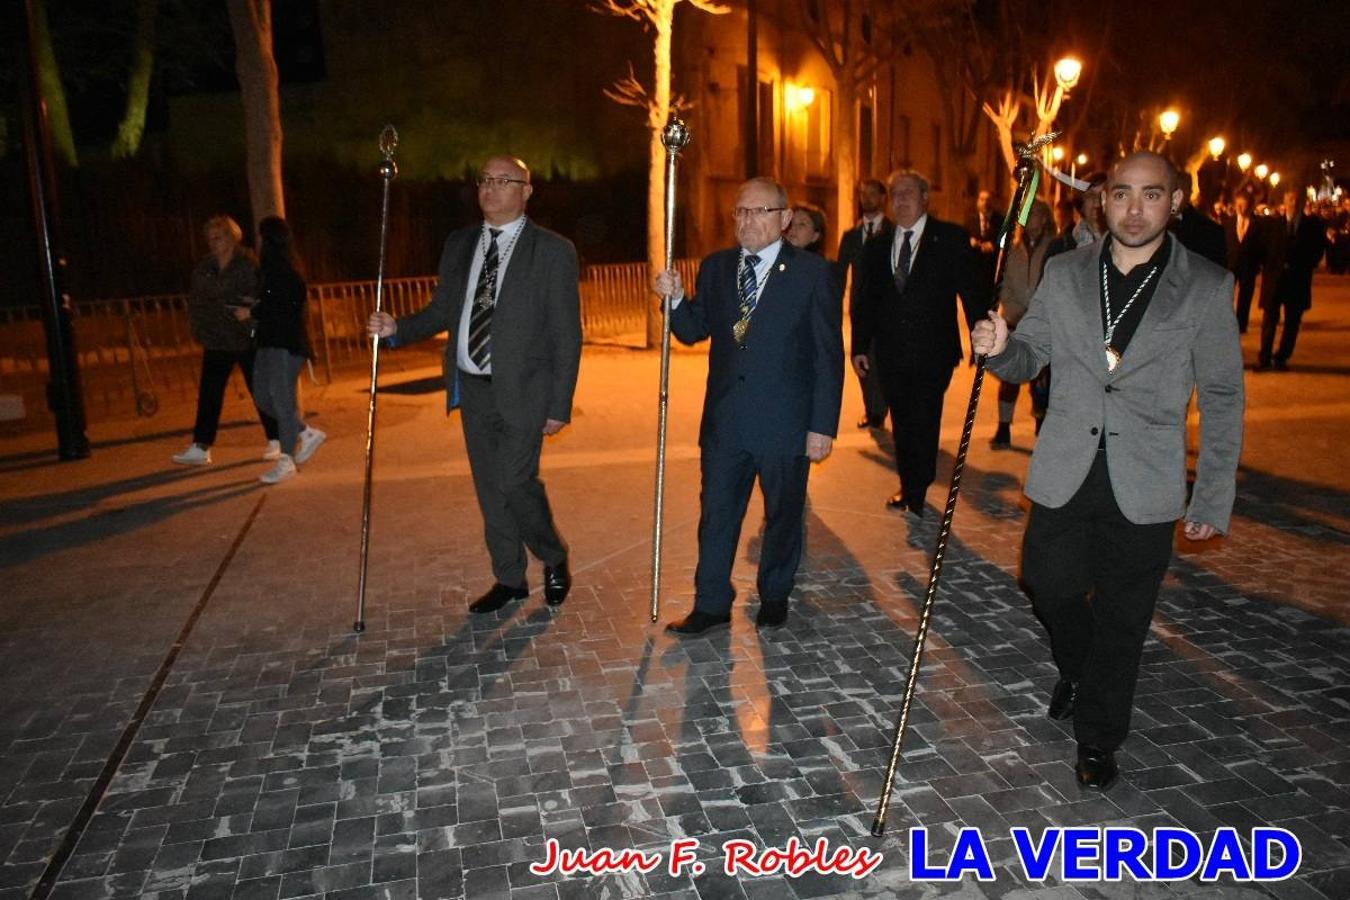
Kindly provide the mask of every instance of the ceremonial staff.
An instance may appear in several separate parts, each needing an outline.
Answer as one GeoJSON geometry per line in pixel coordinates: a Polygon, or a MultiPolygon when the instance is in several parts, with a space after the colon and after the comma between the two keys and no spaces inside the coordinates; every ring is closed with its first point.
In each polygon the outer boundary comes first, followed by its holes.
{"type": "MultiPolygon", "coordinates": [[[[975,374],[944,513],[933,558],[928,585],[920,615],[899,718],[871,832],[876,837],[883,835],[893,787],[895,773],[899,762],[935,597],[940,579],[986,367],[986,357],[980,354],[976,359],[975,374]]],[[[994,274],[993,297],[997,298],[1004,271],[1014,220],[1024,225],[1036,191],[1039,175],[1035,160],[1038,149],[1053,140],[1059,133],[1053,132],[1016,147],[1017,162],[1015,168],[1016,188],[999,234],[994,274]]]]}
{"type": "MultiPolygon", "coordinates": [[[[371,367],[368,412],[361,533],[361,550],[357,615],[352,629],[359,633],[365,630],[365,601],[368,561],[370,520],[380,338],[372,334],[371,367]]],[[[379,250],[374,312],[382,311],[387,238],[390,184],[397,175],[397,167],[393,158],[398,142],[398,134],[391,124],[385,126],[380,136],[379,147],[383,158],[379,166],[379,173],[383,181],[379,250]]]]}
{"type": "MultiPolygon", "coordinates": [[[[672,298],[668,293],[662,297],[662,333],[659,398],[657,459],[654,510],[652,576],[650,618],[653,623],[658,620],[659,604],[665,458],[668,407],[671,328],[670,322],[672,298]]],[[[665,204],[665,270],[673,266],[676,175],[676,165],[679,152],[689,143],[690,137],[687,125],[672,111],[660,137],[667,154],[665,204]]]]}

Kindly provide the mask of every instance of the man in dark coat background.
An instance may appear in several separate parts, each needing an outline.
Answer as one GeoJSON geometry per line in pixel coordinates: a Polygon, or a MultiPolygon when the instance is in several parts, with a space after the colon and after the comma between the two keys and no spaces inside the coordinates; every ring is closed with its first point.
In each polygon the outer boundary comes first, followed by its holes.
{"type": "Polygon", "coordinates": [[[887,500],[887,506],[922,516],[927,488],[934,482],[944,395],[962,353],[955,306],[959,295],[968,327],[984,316],[990,305],[992,286],[964,228],[928,215],[929,183],[919,172],[903,169],[890,175],[889,186],[896,231],[891,243],[873,242],[864,249],[854,317],[852,364],[861,377],[871,366],[866,350],[872,347],[891,414],[900,490],[887,500]]]}

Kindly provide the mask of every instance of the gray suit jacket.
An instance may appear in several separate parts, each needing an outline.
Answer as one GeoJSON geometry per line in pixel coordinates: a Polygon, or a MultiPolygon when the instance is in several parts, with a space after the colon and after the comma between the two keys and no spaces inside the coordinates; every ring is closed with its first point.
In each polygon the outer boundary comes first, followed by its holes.
{"type": "MultiPolygon", "coordinates": [[[[546,418],[568,423],[578,374],[582,342],[577,255],[569,240],[527,221],[511,254],[500,288],[491,326],[492,391],[498,410],[507,422],[522,429],[542,429],[546,418]]],[[[456,368],[456,335],[468,289],[468,279],[474,251],[482,233],[481,224],[456,230],[447,237],[440,260],[437,286],[427,307],[400,320],[391,345],[400,346],[426,339],[445,330],[449,336],[444,363],[448,391],[456,368]]]]}
{"type": "Polygon", "coordinates": [[[1099,279],[1100,245],[1087,246],[1048,260],[1040,286],[1003,353],[988,360],[989,369],[1003,381],[1028,381],[1048,362],[1054,372],[1048,411],[1033,455],[1024,491],[1031,500],[1058,508],[1068,502],[1085,480],[1105,430],[1107,460],[1113,492],[1123,514],[1133,523],[1150,524],[1185,518],[1227,531],[1235,495],[1235,476],[1242,440],[1244,399],[1243,366],[1232,300],[1233,276],[1189,250],[1170,235],[1170,258],[1154,295],[1115,372],[1107,372],[1102,335],[1099,279]],[[1191,394],[1196,394],[1201,418],[1200,450],[1190,508],[1186,508],[1186,418],[1191,394]]]}

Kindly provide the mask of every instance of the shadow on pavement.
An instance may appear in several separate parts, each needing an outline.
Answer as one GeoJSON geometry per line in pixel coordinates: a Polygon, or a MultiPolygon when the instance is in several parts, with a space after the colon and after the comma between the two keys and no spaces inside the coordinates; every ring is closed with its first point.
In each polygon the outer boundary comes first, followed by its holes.
{"type": "Polygon", "coordinates": [[[172,516],[203,506],[229,500],[254,492],[262,487],[255,479],[206,486],[182,493],[97,511],[77,520],[28,530],[8,535],[4,539],[4,553],[0,557],[0,568],[16,566],[49,554],[82,546],[147,527],[172,516]]]}

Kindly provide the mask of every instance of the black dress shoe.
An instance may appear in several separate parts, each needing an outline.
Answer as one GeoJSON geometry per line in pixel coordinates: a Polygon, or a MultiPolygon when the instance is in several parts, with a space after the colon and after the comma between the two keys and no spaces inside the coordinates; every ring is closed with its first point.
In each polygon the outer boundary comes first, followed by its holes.
{"type": "Polygon", "coordinates": [[[1271,363],[1268,361],[1259,361],[1253,366],[1253,371],[1258,372],[1263,372],[1271,370],[1271,363]]]}
{"type": "Polygon", "coordinates": [[[1076,694],[1076,683],[1061,678],[1054,687],[1047,710],[1047,716],[1052,719],[1061,720],[1073,717],[1076,694]]]}
{"type": "Polygon", "coordinates": [[[756,627],[779,627],[785,624],[788,614],[788,605],[787,600],[773,602],[769,601],[762,601],[756,616],[756,627]]]}
{"type": "Polygon", "coordinates": [[[565,601],[572,583],[568,562],[566,558],[556,566],[545,566],[544,571],[544,592],[546,601],[549,606],[559,606],[565,601]]]}
{"type": "Polygon", "coordinates": [[[924,503],[923,498],[915,498],[906,496],[901,491],[889,497],[885,504],[888,509],[898,510],[902,509],[914,515],[918,518],[922,518],[924,514],[924,503]]]}
{"type": "Polygon", "coordinates": [[[671,622],[666,625],[666,631],[680,635],[698,635],[730,624],[730,614],[714,615],[695,609],[688,614],[684,619],[671,622]]]}
{"type": "Polygon", "coordinates": [[[867,429],[873,427],[877,427],[873,423],[874,420],[865,414],[860,417],[856,424],[858,429],[867,429]]]}
{"type": "Polygon", "coordinates": [[[1280,359],[1274,359],[1273,364],[1276,371],[1288,371],[1289,369],[1288,363],[1284,360],[1280,359]]]}
{"type": "Polygon", "coordinates": [[[1113,751],[1100,749],[1089,745],[1079,744],[1075,770],[1078,783],[1082,786],[1096,788],[1104,791],[1110,788],[1117,779],[1119,771],[1113,751]]]}
{"type": "Polygon", "coordinates": [[[469,606],[469,612],[475,614],[483,614],[493,612],[501,608],[511,601],[526,598],[529,592],[527,586],[513,587],[499,583],[495,583],[488,591],[469,606]]]}
{"type": "Polygon", "coordinates": [[[1010,448],[1011,444],[1010,429],[1010,423],[1000,422],[998,426],[995,434],[991,440],[991,447],[994,449],[1005,449],[1010,448]]]}

